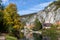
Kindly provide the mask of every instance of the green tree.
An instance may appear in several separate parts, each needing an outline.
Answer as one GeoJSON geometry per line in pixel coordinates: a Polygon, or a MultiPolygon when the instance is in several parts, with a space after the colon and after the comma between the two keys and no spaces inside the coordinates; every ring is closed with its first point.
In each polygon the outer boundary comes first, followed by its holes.
{"type": "MultiPolygon", "coordinates": [[[[35,22],[35,27],[33,29],[34,31],[38,31],[42,29],[42,25],[38,19],[39,18],[36,18],[34,24],[35,22]]],[[[42,35],[34,33],[33,34],[34,40],[42,40],[42,35]]]]}
{"type": "Polygon", "coordinates": [[[41,29],[42,29],[42,25],[38,19],[39,18],[36,18],[34,24],[35,22],[35,28],[34,26],[33,30],[37,31],[41,29]]]}
{"type": "Polygon", "coordinates": [[[5,32],[4,29],[5,31],[5,27],[3,25],[3,16],[4,6],[2,4],[2,0],[0,0],[0,32],[5,32]]]}

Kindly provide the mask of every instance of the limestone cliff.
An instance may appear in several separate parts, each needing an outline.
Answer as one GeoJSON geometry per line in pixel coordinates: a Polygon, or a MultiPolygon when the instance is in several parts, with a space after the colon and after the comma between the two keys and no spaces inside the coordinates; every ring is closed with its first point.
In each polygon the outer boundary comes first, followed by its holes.
{"type": "Polygon", "coordinates": [[[38,18],[41,23],[55,23],[56,21],[60,21],[60,1],[55,1],[53,2],[45,8],[45,9],[33,14],[25,15],[21,16],[21,20],[26,23],[33,23],[36,18],[38,18]]]}

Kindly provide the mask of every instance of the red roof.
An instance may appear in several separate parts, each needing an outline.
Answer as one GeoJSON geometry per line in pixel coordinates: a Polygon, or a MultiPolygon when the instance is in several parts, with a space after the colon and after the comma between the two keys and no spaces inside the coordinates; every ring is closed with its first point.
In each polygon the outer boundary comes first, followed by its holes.
{"type": "Polygon", "coordinates": [[[56,24],[59,25],[60,25],[60,21],[57,21],[56,24]]]}

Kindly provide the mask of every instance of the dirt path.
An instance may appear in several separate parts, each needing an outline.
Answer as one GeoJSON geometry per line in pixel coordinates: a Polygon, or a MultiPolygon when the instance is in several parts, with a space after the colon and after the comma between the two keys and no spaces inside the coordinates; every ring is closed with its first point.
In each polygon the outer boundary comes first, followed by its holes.
{"type": "Polygon", "coordinates": [[[0,40],[5,40],[5,36],[0,36],[0,40]]]}
{"type": "Polygon", "coordinates": [[[0,40],[5,40],[5,34],[3,33],[1,34],[0,35],[0,40]]]}

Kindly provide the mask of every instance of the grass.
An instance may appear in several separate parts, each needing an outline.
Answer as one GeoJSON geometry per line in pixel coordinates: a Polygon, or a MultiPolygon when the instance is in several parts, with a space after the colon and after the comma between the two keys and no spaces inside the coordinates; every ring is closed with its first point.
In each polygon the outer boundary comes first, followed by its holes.
{"type": "Polygon", "coordinates": [[[57,40],[58,36],[58,32],[57,34],[56,29],[57,28],[54,24],[53,26],[52,24],[51,29],[49,29],[43,30],[43,35],[46,36],[50,37],[51,40],[57,40]]]}
{"type": "Polygon", "coordinates": [[[18,39],[12,36],[6,35],[6,40],[16,40],[18,39]]]}
{"type": "Polygon", "coordinates": [[[43,30],[46,32],[43,32],[43,35],[45,35],[51,38],[51,40],[57,40],[57,32],[56,34],[55,30],[49,29],[51,30],[43,30]]]}

